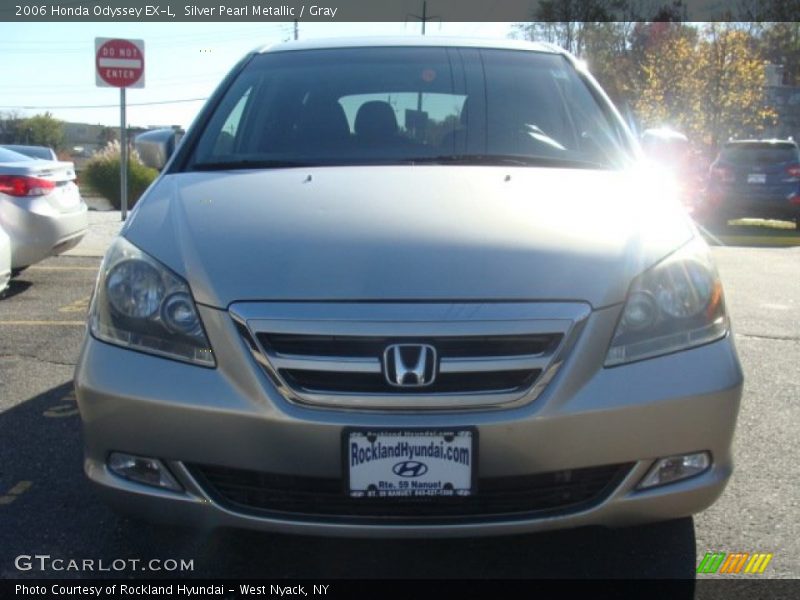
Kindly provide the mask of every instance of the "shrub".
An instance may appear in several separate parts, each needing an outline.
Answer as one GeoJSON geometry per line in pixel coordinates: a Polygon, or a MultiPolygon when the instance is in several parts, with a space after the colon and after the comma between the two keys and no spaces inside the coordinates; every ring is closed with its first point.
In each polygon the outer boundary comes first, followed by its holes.
{"type": "MultiPolygon", "coordinates": [[[[104,149],[93,156],[86,164],[81,176],[86,183],[103,196],[118,210],[121,208],[120,187],[120,146],[118,141],[111,141],[104,149]]],[[[158,171],[144,165],[136,152],[132,150],[129,154],[128,169],[128,210],[134,206],[139,198],[157,176],[158,171]]]]}

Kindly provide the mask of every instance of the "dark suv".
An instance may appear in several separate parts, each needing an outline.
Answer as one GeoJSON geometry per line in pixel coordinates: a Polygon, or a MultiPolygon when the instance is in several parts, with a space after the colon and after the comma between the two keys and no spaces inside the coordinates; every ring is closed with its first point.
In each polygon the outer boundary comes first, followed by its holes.
{"type": "Polygon", "coordinates": [[[744,140],[727,142],[710,168],[709,194],[710,216],[719,223],[724,223],[730,218],[745,217],[771,218],[793,220],[800,230],[800,150],[793,140],[744,140]]]}

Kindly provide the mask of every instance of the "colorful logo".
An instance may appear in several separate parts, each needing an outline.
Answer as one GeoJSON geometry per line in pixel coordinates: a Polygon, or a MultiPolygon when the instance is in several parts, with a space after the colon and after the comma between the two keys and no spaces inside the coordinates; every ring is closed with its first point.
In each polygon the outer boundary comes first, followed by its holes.
{"type": "Polygon", "coordinates": [[[753,574],[760,574],[764,572],[767,566],[773,557],[773,553],[733,553],[727,554],[723,552],[718,552],[714,553],[708,552],[704,557],[698,566],[696,572],[708,574],[738,574],[742,573],[753,574]]]}

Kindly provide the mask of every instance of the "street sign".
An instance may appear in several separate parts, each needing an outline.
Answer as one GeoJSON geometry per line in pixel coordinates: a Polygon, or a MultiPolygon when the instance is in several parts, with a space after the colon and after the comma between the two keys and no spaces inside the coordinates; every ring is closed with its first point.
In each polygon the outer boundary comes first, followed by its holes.
{"type": "Polygon", "coordinates": [[[95,38],[95,51],[96,85],[100,87],[116,87],[120,89],[120,180],[121,220],[125,221],[127,216],[128,192],[127,180],[128,176],[128,147],[126,119],[126,89],[130,87],[137,88],[144,88],[144,41],[106,38],[95,38]]]}
{"type": "Polygon", "coordinates": [[[107,38],[95,38],[96,54],[95,58],[96,70],[96,85],[100,87],[113,87],[124,88],[128,87],[139,88],[144,88],[144,40],[115,39],[107,38]]]}

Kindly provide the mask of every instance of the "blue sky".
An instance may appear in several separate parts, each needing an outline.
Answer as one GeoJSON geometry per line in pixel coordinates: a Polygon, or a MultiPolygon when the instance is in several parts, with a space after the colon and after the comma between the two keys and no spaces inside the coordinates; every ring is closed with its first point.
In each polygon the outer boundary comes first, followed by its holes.
{"type": "MultiPolygon", "coordinates": [[[[116,88],[96,88],[94,69],[94,37],[112,37],[144,39],[146,52],[145,88],[127,90],[129,126],[173,125],[188,126],[202,105],[201,101],[136,107],[135,103],[207,97],[232,65],[248,51],[260,45],[283,41],[292,36],[292,23],[247,23],[0,23],[0,62],[3,66],[4,83],[0,89],[0,112],[6,113],[13,110],[27,116],[48,110],[55,116],[66,121],[119,125],[119,92],[116,88]],[[113,105],[107,108],[67,109],[60,106],[113,105]],[[35,109],[13,109],[21,106],[43,107],[35,109]]],[[[300,23],[300,39],[372,35],[419,35],[419,23],[389,23],[300,23]]],[[[427,23],[427,35],[506,37],[511,28],[509,23],[427,23]]]]}

